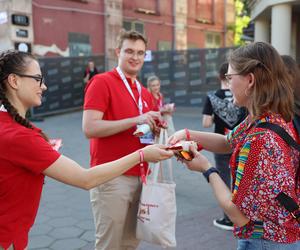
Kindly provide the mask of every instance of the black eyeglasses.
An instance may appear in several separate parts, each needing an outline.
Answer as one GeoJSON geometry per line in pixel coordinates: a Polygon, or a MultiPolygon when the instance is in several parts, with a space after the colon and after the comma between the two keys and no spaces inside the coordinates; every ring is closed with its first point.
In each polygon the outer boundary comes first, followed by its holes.
{"type": "Polygon", "coordinates": [[[41,75],[42,76],[36,75],[28,75],[26,74],[12,73],[15,74],[21,77],[25,77],[35,79],[38,83],[39,81],[39,85],[41,88],[42,84],[45,84],[45,81],[43,76],[41,75]]]}

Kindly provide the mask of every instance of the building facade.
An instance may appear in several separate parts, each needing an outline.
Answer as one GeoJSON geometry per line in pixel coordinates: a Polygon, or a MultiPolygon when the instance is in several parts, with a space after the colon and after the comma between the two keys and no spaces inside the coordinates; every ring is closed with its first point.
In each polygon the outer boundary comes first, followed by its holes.
{"type": "Polygon", "coordinates": [[[254,22],[255,28],[254,37],[255,41],[263,41],[271,43],[279,52],[280,54],[284,54],[293,56],[300,63],[300,0],[249,0],[249,6],[251,9],[251,18],[254,22]]]}
{"type": "Polygon", "coordinates": [[[0,4],[1,11],[0,16],[6,16],[0,24],[0,50],[17,47],[20,42],[28,45],[33,53],[38,56],[75,56],[99,54],[105,54],[108,60],[114,60],[114,50],[118,33],[123,28],[127,30],[134,29],[146,35],[149,40],[148,50],[185,50],[191,48],[208,48],[231,47],[233,43],[233,31],[227,28],[233,26],[235,19],[235,13],[234,0],[149,0],[145,1],[135,0],[2,0],[0,4]],[[20,18],[28,18],[27,26],[11,22],[11,15],[16,15],[20,18]],[[23,37],[17,35],[19,31],[27,33],[23,37]]]}
{"type": "Polygon", "coordinates": [[[32,23],[33,23],[32,12],[32,5],[31,0],[24,0],[20,1],[16,0],[6,0],[4,1],[0,1],[0,50],[11,49],[15,49],[32,52],[32,47],[34,39],[34,35],[32,23]]]}

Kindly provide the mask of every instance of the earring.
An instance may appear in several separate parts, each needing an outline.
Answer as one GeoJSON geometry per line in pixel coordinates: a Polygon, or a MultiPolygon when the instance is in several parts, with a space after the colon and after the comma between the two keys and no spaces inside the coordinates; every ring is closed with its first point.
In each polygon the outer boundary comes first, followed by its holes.
{"type": "Polygon", "coordinates": [[[248,93],[249,89],[245,89],[244,92],[245,96],[249,97],[250,95],[249,91],[248,93]]]}

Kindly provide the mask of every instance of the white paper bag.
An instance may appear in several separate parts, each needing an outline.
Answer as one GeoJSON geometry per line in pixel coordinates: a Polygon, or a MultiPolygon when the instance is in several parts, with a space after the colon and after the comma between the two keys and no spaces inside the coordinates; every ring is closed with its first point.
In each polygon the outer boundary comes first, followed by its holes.
{"type": "Polygon", "coordinates": [[[173,135],[174,134],[176,130],[175,129],[173,119],[171,114],[167,113],[165,114],[163,114],[163,118],[167,123],[167,131],[169,136],[173,135]]]}
{"type": "MultiPolygon", "coordinates": [[[[176,204],[175,189],[176,185],[173,180],[172,165],[171,159],[169,159],[159,163],[153,164],[151,168],[152,173],[147,177],[147,181],[143,185],[139,206],[137,218],[137,222],[136,237],[141,240],[147,241],[147,242],[160,245],[164,247],[175,247],[176,245],[175,231],[176,219],[176,204]],[[166,179],[165,172],[168,172],[169,180],[166,179]]],[[[160,143],[167,138],[167,133],[162,128],[160,136],[160,143]]]]}

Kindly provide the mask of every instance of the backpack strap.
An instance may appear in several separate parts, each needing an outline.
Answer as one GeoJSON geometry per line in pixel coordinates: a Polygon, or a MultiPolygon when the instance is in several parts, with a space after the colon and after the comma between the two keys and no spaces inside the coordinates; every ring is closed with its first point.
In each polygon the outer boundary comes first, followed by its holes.
{"type": "MultiPolygon", "coordinates": [[[[300,225],[300,208],[296,201],[292,198],[283,192],[281,192],[277,195],[276,199],[283,207],[291,213],[291,214],[298,222],[300,225]]],[[[289,145],[293,147],[299,151],[300,153],[300,146],[283,128],[276,124],[265,122],[261,122],[263,123],[259,123],[256,127],[261,128],[265,128],[273,131],[277,134],[289,145]]],[[[299,166],[296,175],[295,186],[296,188],[297,184],[300,166],[299,166]]],[[[295,126],[298,132],[299,131],[296,126],[296,124],[295,126]]],[[[300,125],[300,123],[297,124],[300,125]]]]}
{"type": "Polygon", "coordinates": [[[269,129],[273,131],[277,134],[289,145],[293,147],[299,151],[300,153],[300,145],[286,132],[283,128],[276,124],[265,122],[261,122],[263,123],[260,123],[255,127],[260,128],[264,128],[269,129]]]}
{"type": "Polygon", "coordinates": [[[293,120],[293,124],[297,131],[298,135],[300,135],[300,116],[296,114],[295,115],[293,120]]]}

